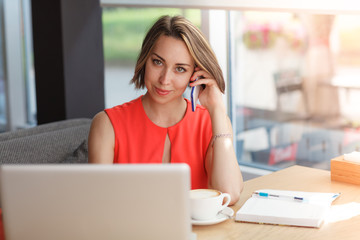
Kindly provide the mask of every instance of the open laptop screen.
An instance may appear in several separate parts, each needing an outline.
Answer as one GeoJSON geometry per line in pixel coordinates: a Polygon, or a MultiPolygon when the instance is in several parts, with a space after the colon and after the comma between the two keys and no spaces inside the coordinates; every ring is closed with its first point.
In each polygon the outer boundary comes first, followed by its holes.
{"type": "Polygon", "coordinates": [[[7,240],[23,239],[88,239],[132,239],[183,240],[188,239],[191,232],[189,197],[190,183],[189,167],[184,164],[162,164],[130,165],[125,164],[107,165],[84,164],[80,165],[1,165],[1,198],[5,235],[7,240]]]}

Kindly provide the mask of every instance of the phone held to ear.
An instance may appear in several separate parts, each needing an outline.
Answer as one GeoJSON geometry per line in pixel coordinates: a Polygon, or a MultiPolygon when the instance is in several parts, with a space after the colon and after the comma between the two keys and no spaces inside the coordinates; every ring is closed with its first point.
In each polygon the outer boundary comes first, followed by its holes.
{"type": "MultiPolygon", "coordinates": [[[[205,87],[205,85],[198,85],[194,87],[191,87],[190,98],[192,107],[192,111],[195,112],[196,108],[196,106],[198,99],[201,87],[203,90],[205,87]]],[[[197,79],[195,81],[199,79],[197,77],[197,79]]]]}
{"type": "Polygon", "coordinates": [[[194,87],[191,87],[190,100],[191,98],[192,111],[195,112],[199,94],[201,86],[202,85],[198,85],[194,87]]]}

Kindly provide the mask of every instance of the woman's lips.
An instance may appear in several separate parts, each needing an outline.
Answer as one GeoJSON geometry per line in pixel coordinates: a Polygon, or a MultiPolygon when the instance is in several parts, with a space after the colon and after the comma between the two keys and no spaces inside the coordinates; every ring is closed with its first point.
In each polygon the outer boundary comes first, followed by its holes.
{"type": "Polygon", "coordinates": [[[160,95],[164,96],[169,94],[171,92],[169,90],[165,90],[157,88],[155,88],[157,93],[160,95]]]}

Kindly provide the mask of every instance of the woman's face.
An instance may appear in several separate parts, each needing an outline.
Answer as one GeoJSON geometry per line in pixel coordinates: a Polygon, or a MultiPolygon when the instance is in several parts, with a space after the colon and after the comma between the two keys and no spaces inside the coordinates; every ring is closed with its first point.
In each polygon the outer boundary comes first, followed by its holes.
{"type": "Polygon", "coordinates": [[[166,103],[176,99],[181,98],[188,85],[190,79],[194,71],[194,61],[183,41],[172,37],[165,36],[161,36],[155,44],[152,52],[146,62],[145,73],[145,85],[149,93],[153,99],[161,103],[166,103]]]}

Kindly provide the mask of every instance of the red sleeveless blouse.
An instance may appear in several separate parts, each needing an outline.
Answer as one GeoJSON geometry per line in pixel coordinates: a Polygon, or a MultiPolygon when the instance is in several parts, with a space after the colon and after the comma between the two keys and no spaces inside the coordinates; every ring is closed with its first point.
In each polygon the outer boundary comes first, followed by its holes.
{"type": "Polygon", "coordinates": [[[190,100],[185,99],[187,102],[187,109],[184,118],[179,122],[173,126],[166,128],[160,127],[156,125],[148,118],[142,104],[141,97],[134,100],[105,110],[114,128],[115,136],[114,163],[162,163],[166,134],[168,134],[171,144],[171,163],[184,163],[188,164],[191,170],[191,189],[208,188],[208,177],[205,168],[205,158],[208,146],[211,140],[212,134],[211,120],[208,111],[200,105],[197,105],[196,111],[192,113],[190,100]]]}

